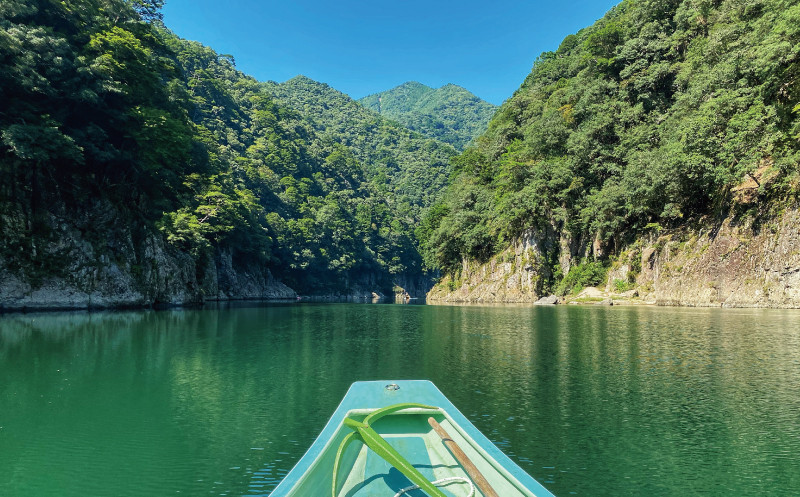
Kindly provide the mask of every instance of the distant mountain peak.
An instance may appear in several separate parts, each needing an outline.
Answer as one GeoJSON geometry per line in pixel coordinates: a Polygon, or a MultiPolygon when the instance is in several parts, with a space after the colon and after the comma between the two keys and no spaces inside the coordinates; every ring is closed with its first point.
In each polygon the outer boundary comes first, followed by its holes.
{"type": "Polygon", "coordinates": [[[389,90],[367,96],[358,101],[361,105],[392,119],[409,128],[422,134],[451,144],[458,149],[462,149],[473,139],[482,133],[486,128],[497,107],[482,100],[461,86],[449,83],[436,89],[416,81],[408,81],[389,90]]]}
{"type": "Polygon", "coordinates": [[[416,81],[408,81],[404,83],[403,83],[396,88],[405,87],[420,87],[431,88],[431,87],[420,82],[416,81]]]}
{"type": "Polygon", "coordinates": [[[319,82],[305,75],[300,74],[292,78],[285,81],[285,84],[312,84],[324,86],[328,86],[327,84],[319,82]]]}

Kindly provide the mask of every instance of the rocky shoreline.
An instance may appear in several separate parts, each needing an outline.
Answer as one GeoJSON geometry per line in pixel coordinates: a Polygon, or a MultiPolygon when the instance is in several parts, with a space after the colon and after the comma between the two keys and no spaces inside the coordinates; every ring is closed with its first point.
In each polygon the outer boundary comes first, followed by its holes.
{"type": "MultiPolygon", "coordinates": [[[[727,216],[717,222],[709,222],[698,228],[654,232],[630,245],[613,261],[604,286],[559,299],[560,303],[621,303],[692,307],[757,308],[800,308],[800,208],[796,207],[758,216],[727,216]]],[[[427,300],[432,303],[534,303],[549,295],[542,291],[541,280],[550,275],[548,266],[542,263],[548,250],[566,245],[552,238],[552,233],[528,232],[510,247],[483,264],[465,260],[458,276],[448,275],[429,292],[427,300]]]]}
{"type": "MultiPolygon", "coordinates": [[[[206,302],[254,300],[269,301],[294,301],[298,299],[298,292],[275,277],[266,263],[246,259],[228,249],[215,248],[200,255],[193,255],[168,243],[162,233],[154,230],[146,230],[116,222],[117,212],[108,203],[100,202],[92,215],[84,213],[76,217],[50,215],[48,222],[49,237],[28,248],[32,257],[18,257],[11,252],[0,250],[0,312],[25,312],[149,308],[201,306],[206,302]],[[100,238],[86,236],[91,225],[107,226],[100,238]]],[[[395,274],[395,283],[380,274],[367,272],[353,275],[344,284],[341,290],[320,288],[318,294],[306,296],[305,300],[368,301],[375,299],[424,297],[432,285],[428,278],[395,274]]],[[[15,237],[20,238],[27,225],[23,219],[1,218],[4,226],[16,227],[15,237]]]]}
{"type": "Polygon", "coordinates": [[[132,285],[119,268],[104,268],[101,272],[101,284],[89,289],[79,287],[62,278],[50,278],[34,288],[31,283],[7,272],[0,272],[0,313],[22,312],[83,311],[125,309],[141,309],[187,307],[200,307],[208,303],[257,301],[264,302],[406,302],[419,300],[402,287],[395,287],[395,293],[388,295],[377,289],[353,288],[343,292],[315,294],[301,294],[271,276],[267,269],[258,279],[251,273],[235,272],[229,265],[225,276],[227,283],[222,287],[212,287],[208,294],[207,288],[198,293],[175,292],[170,294],[160,293],[158,298],[153,298],[154,292],[142,292],[132,285]],[[104,293],[105,289],[116,286],[116,292],[104,293]],[[114,276],[119,281],[109,281],[108,273],[114,276]]]}
{"type": "Polygon", "coordinates": [[[18,276],[0,263],[0,312],[170,307],[202,305],[209,301],[265,300],[269,301],[344,301],[361,302],[393,300],[402,302],[423,299],[429,303],[621,304],[702,307],[800,308],[800,208],[795,207],[759,217],[728,216],[716,223],[707,223],[700,228],[653,233],[629,246],[613,261],[604,286],[588,288],[575,295],[560,298],[547,294],[542,283],[553,269],[543,262],[554,247],[564,247],[552,233],[529,232],[483,265],[466,259],[457,278],[448,274],[428,292],[429,282],[399,278],[392,291],[376,289],[371,278],[356,282],[347,290],[300,296],[296,291],[275,278],[266,267],[237,264],[232,254],[223,252],[198,262],[187,255],[170,249],[158,235],[135,243],[124,230],[108,242],[114,253],[99,253],[70,229],[62,228],[60,246],[49,249],[62,255],[65,262],[58,275],[37,280],[18,276]]]}

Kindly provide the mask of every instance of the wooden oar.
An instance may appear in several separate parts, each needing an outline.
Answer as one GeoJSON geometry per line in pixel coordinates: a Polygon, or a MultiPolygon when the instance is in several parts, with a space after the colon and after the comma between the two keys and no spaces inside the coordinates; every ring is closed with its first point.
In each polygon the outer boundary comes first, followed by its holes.
{"type": "Polygon", "coordinates": [[[442,440],[445,445],[458,461],[485,497],[500,497],[492,488],[489,483],[477,468],[458,445],[449,436],[445,429],[431,416],[427,421],[433,429],[442,440]]]}

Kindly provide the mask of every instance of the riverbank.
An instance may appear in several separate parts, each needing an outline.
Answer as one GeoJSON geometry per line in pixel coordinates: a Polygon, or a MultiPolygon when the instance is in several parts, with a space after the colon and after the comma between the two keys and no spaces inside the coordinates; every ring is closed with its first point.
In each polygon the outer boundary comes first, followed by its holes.
{"type": "MultiPolygon", "coordinates": [[[[707,221],[692,227],[670,230],[655,227],[652,232],[631,244],[612,260],[605,279],[594,294],[563,297],[564,302],[590,303],[607,300],[666,306],[754,308],[800,308],[800,210],[796,205],[777,212],[752,215],[729,215],[716,221],[707,221]]],[[[455,303],[473,303],[502,302],[533,303],[548,295],[543,282],[552,277],[553,268],[547,264],[555,250],[563,273],[567,274],[575,260],[585,256],[586,250],[569,253],[569,241],[550,232],[529,231],[508,248],[484,263],[465,259],[458,273],[445,276],[427,295],[428,302],[455,303]]]]}
{"type": "MultiPolygon", "coordinates": [[[[145,232],[120,224],[105,232],[101,241],[88,238],[82,226],[72,222],[58,222],[53,216],[50,220],[51,234],[47,242],[31,248],[36,256],[20,257],[0,249],[0,312],[25,312],[180,307],[197,306],[209,301],[265,300],[292,301],[298,298],[299,292],[274,276],[267,264],[246,258],[229,250],[218,248],[203,254],[190,254],[171,245],[158,232],[145,232]]],[[[394,280],[381,273],[367,271],[342,277],[338,283],[319,282],[313,273],[306,287],[318,286],[317,293],[306,297],[323,300],[345,300],[360,301],[399,296],[407,299],[423,297],[433,284],[425,275],[394,275],[394,280]]]]}
{"type": "MultiPolygon", "coordinates": [[[[603,285],[558,299],[560,303],[589,304],[600,303],[696,307],[773,308],[800,308],[800,209],[795,207],[761,216],[730,216],[689,229],[657,230],[634,242],[612,260],[603,285]]],[[[169,250],[157,236],[146,239],[137,251],[131,243],[119,243],[116,257],[95,253],[89,244],[80,244],[76,236],[63,260],[67,261],[55,274],[42,278],[22,278],[0,266],[0,312],[164,307],[202,305],[205,301],[270,300],[294,301],[299,293],[272,276],[267,268],[235,264],[230,252],[202,261],[202,267],[188,256],[169,250]]],[[[508,248],[485,263],[465,260],[458,274],[445,275],[428,293],[428,281],[398,280],[392,292],[354,281],[349,289],[316,295],[303,294],[303,300],[368,302],[394,298],[394,301],[425,300],[429,303],[535,303],[550,294],[544,284],[553,270],[547,263],[549,249],[568,246],[551,233],[528,232],[508,248]]],[[[559,260],[569,272],[570,259],[561,253],[559,260]]]]}
{"type": "Polygon", "coordinates": [[[352,288],[341,292],[318,294],[301,294],[274,278],[267,270],[264,277],[257,281],[248,275],[243,275],[231,270],[227,275],[227,280],[243,283],[235,292],[229,287],[221,292],[217,286],[196,293],[174,292],[169,294],[162,292],[158,298],[152,298],[153,292],[141,291],[118,267],[101,272],[108,278],[107,273],[112,273],[115,279],[111,286],[107,280],[88,291],[63,278],[49,278],[35,287],[31,282],[7,273],[0,273],[0,313],[119,310],[128,309],[157,309],[202,307],[206,304],[248,302],[336,302],[371,303],[388,302],[404,303],[425,301],[425,293],[413,294],[404,288],[396,286],[393,293],[385,294],[380,289],[352,288]],[[108,293],[104,290],[114,285],[117,292],[108,293]],[[204,297],[207,291],[212,295],[204,297]]]}

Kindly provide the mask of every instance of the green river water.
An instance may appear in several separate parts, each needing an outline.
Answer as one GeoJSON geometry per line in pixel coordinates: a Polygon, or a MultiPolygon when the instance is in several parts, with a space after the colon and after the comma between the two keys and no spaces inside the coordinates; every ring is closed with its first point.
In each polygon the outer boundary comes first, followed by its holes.
{"type": "Polygon", "coordinates": [[[83,496],[266,495],[304,453],[354,380],[425,378],[432,380],[479,429],[557,496],[800,495],[800,311],[577,306],[425,306],[301,303],[224,305],[195,310],[0,315],[0,496],[83,496]]]}

